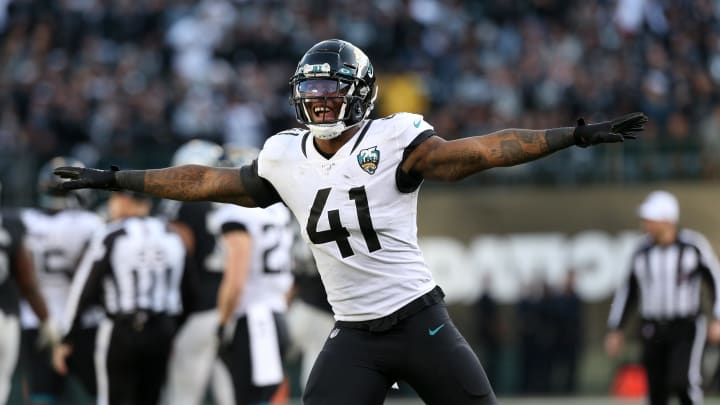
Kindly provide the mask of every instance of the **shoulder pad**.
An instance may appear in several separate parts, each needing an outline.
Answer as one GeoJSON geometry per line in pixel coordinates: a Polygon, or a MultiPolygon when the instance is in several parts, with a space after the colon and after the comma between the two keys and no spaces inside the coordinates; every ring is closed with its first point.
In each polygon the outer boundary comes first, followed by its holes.
{"type": "Polygon", "coordinates": [[[293,145],[297,145],[298,151],[300,147],[301,136],[309,131],[299,128],[292,129],[280,132],[268,138],[265,143],[258,156],[258,160],[270,159],[271,160],[281,159],[287,153],[293,149],[293,145]]]}
{"type": "Polygon", "coordinates": [[[400,129],[413,129],[417,130],[421,132],[429,129],[433,129],[431,125],[425,121],[422,115],[413,113],[403,112],[399,112],[386,117],[381,119],[389,121],[395,128],[400,129]]]}

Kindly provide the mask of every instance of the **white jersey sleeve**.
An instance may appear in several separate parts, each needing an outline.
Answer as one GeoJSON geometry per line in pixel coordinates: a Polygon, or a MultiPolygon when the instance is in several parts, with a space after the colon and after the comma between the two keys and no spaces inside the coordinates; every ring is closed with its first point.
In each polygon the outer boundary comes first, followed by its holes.
{"type": "Polygon", "coordinates": [[[398,169],[411,149],[434,134],[432,127],[417,114],[399,113],[387,118],[364,122],[351,139],[329,159],[315,149],[312,136],[305,132],[281,133],[268,139],[257,160],[257,174],[271,185],[281,199],[292,211],[299,223],[303,237],[310,245],[337,320],[356,321],[376,319],[390,314],[435,287],[435,283],[417,244],[417,195],[422,178],[412,178],[398,169]]]}

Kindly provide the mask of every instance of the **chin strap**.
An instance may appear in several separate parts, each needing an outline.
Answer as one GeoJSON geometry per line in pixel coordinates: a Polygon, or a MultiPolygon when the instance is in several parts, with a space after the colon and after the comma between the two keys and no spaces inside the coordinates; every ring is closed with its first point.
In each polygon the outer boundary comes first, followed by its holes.
{"type": "Polygon", "coordinates": [[[347,127],[344,122],[339,122],[331,124],[308,124],[306,125],[309,129],[312,135],[317,139],[326,140],[333,139],[339,136],[348,129],[352,128],[360,124],[365,120],[361,120],[347,127]]]}
{"type": "Polygon", "coordinates": [[[332,139],[337,137],[344,132],[347,128],[344,122],[338,122],[331,124],[306,124],[312,134],[315,138],[323,140],[327,140],[332,139]]]}

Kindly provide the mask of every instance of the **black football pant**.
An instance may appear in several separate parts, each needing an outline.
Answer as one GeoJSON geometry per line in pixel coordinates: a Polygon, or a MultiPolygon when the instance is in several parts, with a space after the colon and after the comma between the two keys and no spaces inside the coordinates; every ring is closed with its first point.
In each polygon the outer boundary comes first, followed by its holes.
{"type": "MultiPolygon", "coordinates": [[[[53,368],[51,362],[52,354],[50,348],[37,348],[37,341],[39,334],[38,329],[23,329],[22,358],[24,378],[28,386],[29,403],[54,403],[62,396],[67,384],[66,378],[58,374],[53,368]]],[[[96,328],[79,328],[76,335],[75,347],[83,349],[74,350],[67,358],[68,367],[70,372],[81,384],[90,396],[95,396],[95,377],[93,355],[93,351],[96,328]]]]}
{"type": "Polygon", "coordinates": [[[104,320],[98,329],[96,343],[96,363],[98,403],[106,403],[110,405],[157,405],[161,389],[165,381],[167,365],[171,347],[171,343],[175,330],[175,322],[171,317],[153,315],[143,320],[144,317],[137,319],[131,317],[104,320]]]}
{"type": "Polygon", "coordinates": [[[427,307],[405,319],[400,320],[388,330],[381,332],[372,332],[367,329],[346,326],[353,323],[338,322],[328,338],[310,374],[303,398],[303,405],[382,405],[393,382],[408,383],[427,405],[488,405],[498,403],[480,362],[471,348],[452,322],[443,303],[438,303],[427,307]]]}
{"type": "MultiPolygon", "coordinates": [[[[229,373],[232,385],[233,399],[236,405],[268,404],[280,385],[255,386],[252,381],[252,363],[250,349],[250,342],[247,319],[244,315],[243,317],[238,318],[232,342],[221,345],[218,355],[221,361],[229,373]]],[[[286,321],[284,314],[274,313],[273,315],[278,339],[279,349],[282,357],[289,343],[289,338],[286,321]]]]}
{"type": "Polygon", "coordinates": [[[701,317],[659,322],[651,321],[643,321],[641,332],[643,343],[643,362],[647,372],[650,405],[667,405],[671,396],[677,396],[682,405],[701,404],[703,399],[701,371],[701,362],[706,336],[706,320],[701,317]]]}

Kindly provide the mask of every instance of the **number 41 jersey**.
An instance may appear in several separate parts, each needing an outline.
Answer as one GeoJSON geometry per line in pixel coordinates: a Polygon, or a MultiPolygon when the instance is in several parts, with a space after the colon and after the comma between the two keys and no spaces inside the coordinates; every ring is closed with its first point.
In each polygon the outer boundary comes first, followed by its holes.
{"type": "MultiPolygon", "coordinates": [[[[299,223],[303,237],[310,245],[336,318],[345,321],[360,321],[376,319],[390,314],[434,288],[435,283],[418,247],[416,218],[418,189],[422,180],[400,172],[399,165],[411,149],[434,134],[434,130],[419,114],[399,113],[383,119],[365,121],[353,137],[329,159],[318,152],[308,131],[295,130],[278,133],[267,140],[253,168],[259,177],[270,183],[277,195],[292,211],[299,223]]],[[[262,207],[273,200],[256,195],[258,189],[248,185],[248,191],[262,207]]],[[[250,168],[242,170],[246,185],[252,183],[250,168]]]]}

